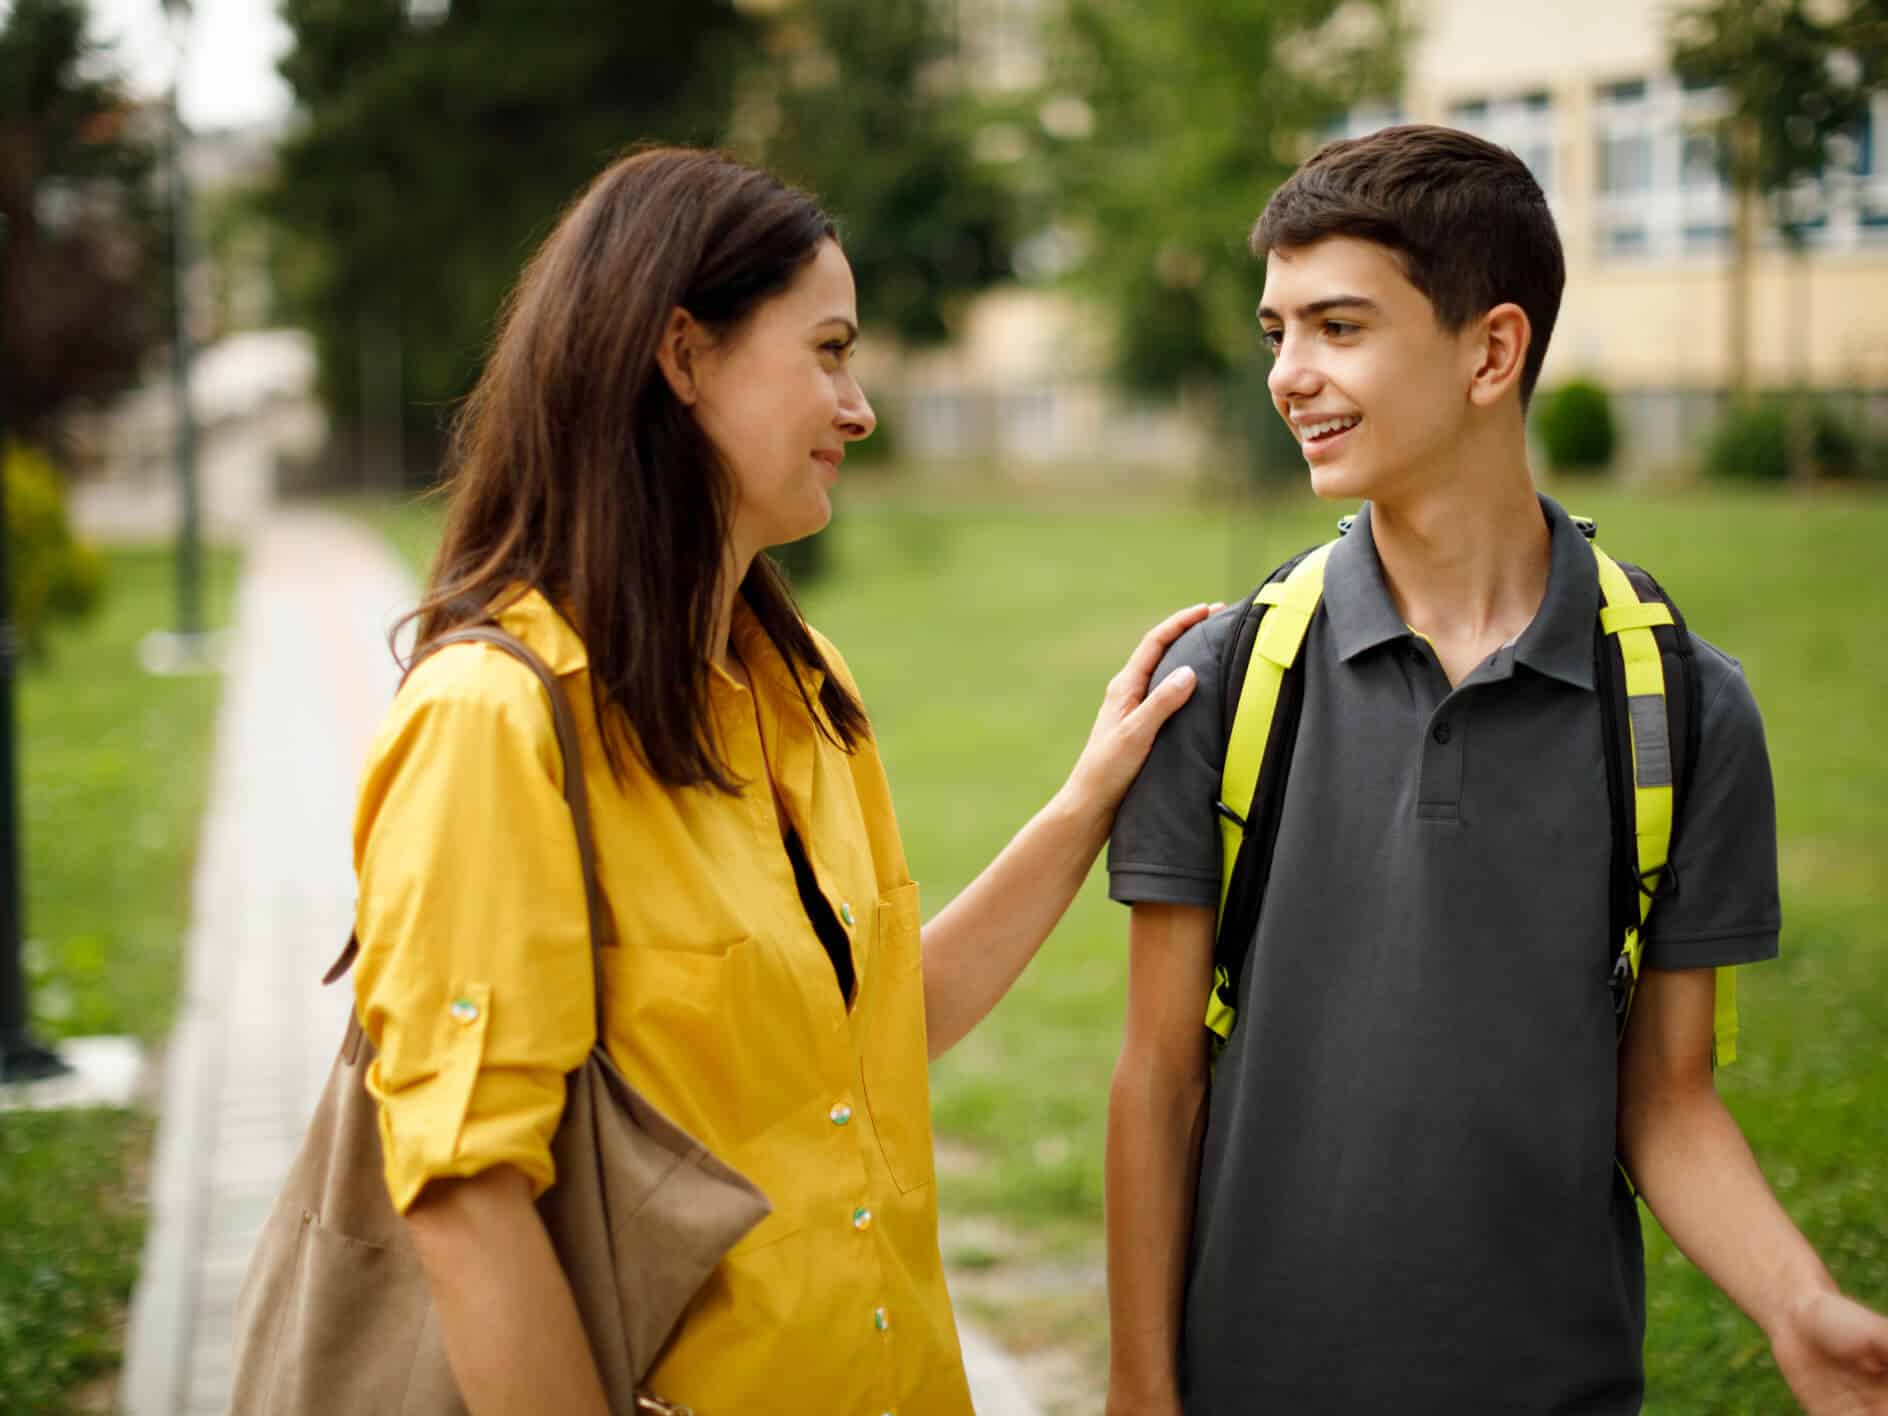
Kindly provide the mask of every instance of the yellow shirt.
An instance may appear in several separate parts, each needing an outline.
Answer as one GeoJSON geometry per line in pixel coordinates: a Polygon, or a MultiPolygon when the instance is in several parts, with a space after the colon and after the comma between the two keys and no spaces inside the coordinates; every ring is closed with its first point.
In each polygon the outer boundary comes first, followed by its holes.
{"type": "MultiPolygon", "coordinates": [[[[606,954],[607,1047],[620,1068],[659,1107],[765,1191],[774,1210],[714,1271],[648,1381],[651,1389],[706,1416],[782,1413],[968,1413],[971,1408],[937,1242],[918,908],[875,744],[848,755],[819,734],[784,662],[742,604],[733,631],[752,691],[715,670],[710,705],[726,759],[746,785],[738,795],[663,787],[635,762],[619,785],[602,755],[582,642],[540,595],[531,592],[499,617],[558,674],[574,710],[594,825],[600,880],[622,946],[606,954]],[[826,897],[849,933],[857,985],[849,1008],[801,902],[771,794],[777,790],[826,897]]],[[[554,1181],[549,1144],[562,1108],[565,1079],[592,1043],[591,956],[575,836],[561,792],[562,765],[542,687],[526,668],[489,646],[455,645],[426,660],[411,676],[380,725],[363,778],[354,839],[359,882],[357,1008],[378,1055],[368,1082],[380,1105],[389,1192],[403,1213],[427,1181],[512,1164],[541,1192],[554,1181]]]]}

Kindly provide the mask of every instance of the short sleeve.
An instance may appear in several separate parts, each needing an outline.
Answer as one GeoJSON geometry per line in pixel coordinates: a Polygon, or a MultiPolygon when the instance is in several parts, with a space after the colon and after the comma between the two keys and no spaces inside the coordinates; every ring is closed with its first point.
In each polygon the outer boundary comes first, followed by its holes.
{"type": "Polygon", "coordinates": [[[1760,712],[1738,664],[1709,644],[1697,640],[1701,713],[1698,756],[1674,834],[1673,861],[1677,889],[1658,903],[1649,921],[1648,968],[1685,969],[1752,963],[1776,957],[1781,920],[1778,880],[1777,829],[1773,782],[1760,712]]]}
{"type": "Polygon", "coordinates": [[[484,646],[453,646],[429,659],[414,672],[380,726],[364,772],[355,826],[355,860],[358,879],[356,1001],[363,1028],[378,1051],[367,1081],[379,1104],[387,1183],[394,1205],[404,1214],[431,1179],[472,1176],[500,1164],[513,1164],[540,1194],[556,1179],[549,1146],[562,1112],[566,1075],[580,1065],[594,1039],[592,964],[582,876],[572,820],[561,793],[562,764],[542,686],[523,666],[484,646]]]}
{"type": "Polygon", "coordinates": [[[1238,620],[1237,605],[1190,629],[1171,647],[1155,671],[1154,682],[1187,665],[1198,675],[1195,691],[1162,728],[1142,770],[1124,798],[1115,820],[1108,853],[1110,897],[1124,903],[1151,902],[1217,907],[1220,881],[1220,840],[1215,809],[1224,754],[1220,673],[1221,653],[1238,620]]]}

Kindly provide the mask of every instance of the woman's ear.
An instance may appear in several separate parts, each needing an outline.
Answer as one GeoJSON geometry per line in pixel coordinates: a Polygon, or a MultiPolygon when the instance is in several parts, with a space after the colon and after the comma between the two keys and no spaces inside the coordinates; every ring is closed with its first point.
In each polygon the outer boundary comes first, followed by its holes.
{"type": "Polygon", "coordinates": [[[700,396],[700,381],[704,356],[711,343],[706,329],[687,311],[678,306],[672,312],[662,332],[657,351],[658,364],[676,399],[685,406],[692,407],[700,396]]]}
{"type": "Polygon", "coordinates": [[[1516,304],[1504,303],[1494,307],[1482,318],[1479,362],[1473,371],[1470,392],[1471,401],[1486,406],[1495,404],[1520,382],[1531,341],[1531,325],[1525,312],[1516,304]]]}

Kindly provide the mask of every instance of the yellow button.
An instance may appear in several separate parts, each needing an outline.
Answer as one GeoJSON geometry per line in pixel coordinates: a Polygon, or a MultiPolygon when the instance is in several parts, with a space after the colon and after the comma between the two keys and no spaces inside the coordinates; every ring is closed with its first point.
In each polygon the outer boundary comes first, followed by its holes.
{"type": "Polygon", "coordinates": [[[462,1024],[469,1024],[477,1020],[480,1014],[478,1006],[468,999],[462,997],[454,1000],[449,1007],[449,1014],[453,1020],[462,1024]]]}
{"type": "Polygon", "coordinates": [[[863,1231],[869,1228],[873,1220],[872,1212],[867,1207],[860,1207],[855,1209],[852,1216],[852,1223],[855,1230],[863,1231]]]}
{"type": "Polygon", "coordinates": [[[875,1328],[880,1332],[888,1332],[890,1325],[890,1317],[887,1309],[882,1306],[874,1310],[873,1319],[875,1328]]]}
{"type": "Polygon", "coordinates": [[[838,1102],[833,1105],[829,1112],[829,1119],[834,1126],[844,1126],[849,1122],[852,1116],[852,1110],[846,1102],[838,1102]]]}
{"type": "Polygon", "coordinates": [[[842,902],[840,912],[841,917],[844,923],[847,927],[851,927],[854,923],[854,917],[849,902],[842,902]]]}

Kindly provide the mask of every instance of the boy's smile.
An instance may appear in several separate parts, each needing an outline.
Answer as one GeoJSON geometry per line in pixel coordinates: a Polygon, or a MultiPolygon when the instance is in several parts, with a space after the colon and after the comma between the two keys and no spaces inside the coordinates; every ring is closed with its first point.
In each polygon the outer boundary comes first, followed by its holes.
{"type": "Polygon", "coordinates": [[[1271,250],[1259,318],[1275,362],[1267,382],[1276,407],[1299,441],[1319,496],[1376,499],[1408,491],[1426,470],[1444,468],[1468,407],[1468,382],[1475,366],[1469,328],[1454,334],[1440,328],[1428,298],[1409,281],[1397,256],[1379,244],[1352,237],[1330,237],[1306,247],[1271,250]]]}

